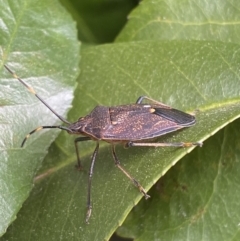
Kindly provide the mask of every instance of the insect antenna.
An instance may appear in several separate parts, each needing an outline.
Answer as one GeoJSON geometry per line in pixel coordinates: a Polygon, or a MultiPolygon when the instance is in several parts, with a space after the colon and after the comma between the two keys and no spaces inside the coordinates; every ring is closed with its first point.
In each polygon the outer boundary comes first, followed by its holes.
{"type": "Polygon", "coordinates": [[[71,123],[61,116],[54,111],[41,97],[37,94],[33,88],[28,85],[19,77],[7,66],[5,64],[4,66],[9,73],[16,79],[20,81],[19,82],[25,86],[29,91],[30,92],[36,96],[48,109],[62,121],[67,124],[71,124],[71,123]]]}
{"type": "Polygon", "coordinates": [[[26,135],[26,136],[22,142],[21,147],[23,147],[25,143],[30,136],[36,132],[37,132],[43,129],[52,129],[54,128],[64,130],[70,132],[71,132],[71,129],[67,128],[69,127],[61,126],[40,126],[38,127],[30,132],[30,133],[26,135]]]}

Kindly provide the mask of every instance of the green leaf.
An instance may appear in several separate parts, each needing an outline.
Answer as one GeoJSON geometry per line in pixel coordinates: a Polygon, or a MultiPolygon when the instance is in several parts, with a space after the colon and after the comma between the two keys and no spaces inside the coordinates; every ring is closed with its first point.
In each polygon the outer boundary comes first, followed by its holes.
{"type": "MultiPolygon", "coordinates": [[[[82,70],[72,109],[69,115],[69,120],[74,121],[90,112],[97,104],[108,105],[115,105],[133,103],[141,95],[146,95],[185,111],[192,112],[196,110],[197,126],[159,138],[158,142],[193,141],[205,140],[233,120],[239,117],[239,45],[228,43],[223,44],[219,41],[238,43],[238,3],[234,0],[231,5],[227,2],[207,3],[200,1],[179,2],[143,1],[138,10],[144,10],[137,18],[142,21],[138,27],[138,20],[127,35],[118,40],[141,40],[142,42],[106,45],[84,50],[81,66],[82,70]],[[162,15],[158,5],[164,3],[169,7],[163,11],[187,18],[187,23],[195,21],[192,28],[180,28],[178,24],[172,32],[173,24],[163,23],[164,28],[152,28],[150,20],[162,15]],[[201,29],[196,27],[204,23],[195,18],[199,12],[211,19],[218,19],[220,27],[210,21],[201,29]],[[161,40],[183,39],[187,41],[145,41],[154,39],[161,40]],[[202,11],[191,11],[196,5],[201,7],[202,11]],[[192,39],[197,39],[203,41],[188,41],[192,39]],[[215,41],[206,43],[206,39],[215,41]]],[[[74,169],[76,158],[73,142],[74,138],[64,133],[47,149],[56,132],[40,132],[29,139],[24,150],[17,148],[23,136],[38,125],[45,124],[54,124],[55,120],[37,100],[29,96],[16,80],[7,79],[9,75],[3,70],[1,81],[0,111],[5,111],[6,106],[18,106],[18,112],[11,110],[2,116],[1,141],[4,151],[9,145],[12,160],[5,165],[9,152],[2,151],[1,184],[1,194],[7,190],[8,199],[2,198],[1,213],[8,214],[9,210],[7,204],[17,200],[16,209],[10,209],[11,216],[9,220],[2,219],[6,228],[13,219],[29,192],[32,178],[40,165],[40,161],[49,150],[41,170],[35,178],[35,188],[19,213],[17,219],[9,228],[1,240],[107,240],[116,229],[124,220],[134,205],[138,203],[142,196],[132,184],[114,165],[108,144],[102,144],[94,171],[92,191],[93,211],[89,226],[85,224],[87,183],[90,158],[95,145],[91,142],[80,143],[80,151],[85,170],[80,173],[74,169]]],[[[72,24],[64,11],[52,3],[51,7],[38,7],[48,3],[43,1],[18,4],[9,1],[14,14],[10,15],[5,7],[1,8],[1,17],[17,16],[10,22],[13,29],[9,37],[2,24],[0,37],[4,64],[7,56],[11,67],[38,91],[55,110],[62,114],[71,101],[62,101],[58,94],[60,89],[64,95],[70,96],[76,72],[78,49],[76,46],[75,35],[68,34],[72,24]],[[67,35],[66,44],[52,42],[52,37],[59,42],[58,32],[67,35]],[[62,14],[68,19],[62,18],[62,24],[51,27],[62,14]],[[46,76],[50,83],[42,80],[41,76],[46,76]],[[27,31],[26,22],[30,25],[32,31],[27,31]],[[54,16],[54,21],[50,21],[50,16],[54,16]],[[31,80],[34,71],[37,75],[31,80]],[[19,53],[26,58],[20,59],[19,53]],[[35,28],[35,22],[41,25],[35,28]],[[55,79],[59,79],[60,83],[55,83],[55,79]]],[[[182,157],[192,149],[160,148],[130,148],[126,150],[118,145],[117,152],[122,164],[147,190],[182,157]]],[[[147,205],[156,200],[153,192],[152,199],[143,203],[147,205]]],[[[158,216],[152,215],[151,220],[159,223],[158,216]]],[[[212,226],[207,226],[205,235],[211,231],[212,226]]],[[[138,233],[131,229],[131,235],[136,237],[138,233]]],[[[229,230],[224,229],[226,238],[229,230]]],[[[238,180],[233,184],[238,188],[238,180]]],[[[196,205],[200,203],[195,201],[192,206],[196,205]]],[[[205,151],[205,145],[200,151],[205,151]]]]}
{"type": "Polygon", "coordinates": [[[240,195],[239,188],[240,178],[239,174],[240,168],[240,119],[225,128],[204,143],[204,148],[199,149],[186,156],[177,164],[162,178],[158,182],[150,192],[153,198],[148,202],[141,201],[137,207],[133,209],[126,221],[124,227],[121,227],[118,231],[121,235],[133,238],[138,241],[149,240],[186,240],[186,236],[190,240],[239,240],[240,236],[239,231],[239,215],[240,211],[239,202],[240,195]]]}
{"type": "Polygon", "coordinates": [[[239,33],[240,29],[239,20],[239,16],[240,2],[237,0],[228,1],[224,0],[211,1],[193,0],[186,0],[182,1],[172,0],[145,0],[130,14],[128,23],[118,37],[116,41],[135,41],[158,40],[209,40],[239,43],[240,39],[239,33]]]}
{"type": "Polygon", "coordinates": [[[5,64],[18,74],[42,96],[60,115],[65,115],[70,106],[73,97],[74,81],[78,74],[79,49],[79,45],[76,38],[75,25],[69,16],[57,1],[9,1],[0,2],[0,14],[1,18],[0,37],[1,46],[0,49],[1,55],[0,70],[0,127],[1,137],[0,146],[1,150],[0,155],[0,211],[1,215],[0,224],[0,234],[3,234],[8,226],[16,217],[19,210],[31,191],[33,178],[41,165],[41,161],[47,153],[48,148],[58,133],[50,131],[39,133],[40,139],[33,137],[30,143],[27,142],[27,148],[20,148],[21,143],[25,135],[33,129],[40,125],[49,123],[53,125],[59,122],[55,116],[33,96],[28,92],[26,88],[22,85],[7,72],[3,65],[5,64]]]}
{"type": "MultiPolygon", "coordinates": [[[[143,43],[119,44],[106,45],[87,49],[83,52],[81,66],[82,70],[72,109],[69,115],[71,121],[87,114],[97,105],[112,105],[132,103],[141,95],[146,95],[185,111],[192,112],[197,109],[196,117],[198,122],[194,127],[159,138],[158,142],[197,141],[204,140],[224,126],[239,116],[240,107],[239,66],[239,46],[235,44],[227,44],[201,41],[191,42],[186,46],[185,41],[160,43],[152,41],[143,43]]],[[[81,143],[80,150],[85,171],[79,172],[73,169],[76,159],[73,143],[73,138],[62,132],[59,137],[49,150],[42,169],[36,179],[36,185],[31,195],[19,213],[17,221],[12,225],[3,240],[34,240],[46,240],[57,238],[64,240],[108,240],[114,231],[124,220],[134,205],[138,203],[142,196],[132,184],[114,165],[108,144],[102,145],[94,170],[92,189],[93,210],[89,225],[85,224],[88,171],[90,164],[90,156],[94,148],[94,143],[89,142],[81,143]]],[[[117,153],[122,164],[147,190],[183,156],[193,148],[133,148],[125,149],[118,145],[117,153]]],[[[28,146],[33,142],[30,139],[28,146]]]]}

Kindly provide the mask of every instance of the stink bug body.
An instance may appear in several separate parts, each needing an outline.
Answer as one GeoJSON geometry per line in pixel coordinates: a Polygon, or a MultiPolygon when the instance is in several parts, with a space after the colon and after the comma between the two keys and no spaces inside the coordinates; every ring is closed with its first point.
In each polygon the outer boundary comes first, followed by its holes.
{"type": "Polygon", "coordinates": [[[91,215],[92,208],[91,201],[91,183],[94,165],[99,149],[99,141],[105,141],[111,144],[111,148],[112,154],[115,164],[133,183],[145,197],[147,199],[149,196],[139,182],[130,175],[120,164],[115,151],[115,144],[121,143],[128,147],[137,146],[142,146],[165,147],[169,146],[178,147],[200,146],[203,144],[198,142],[194,143],[190,142],[191,143],[163,143],[149,142],[149,140],[180,129],[194,125],[196,121],[194,116],[178,110],[145,96],[139,97],[135,104],[115,106],[112,107],[100,106],[95,107],[90,114],[80,118],[75,122],[71,123],[59,115],[36,93],[34,89],[29,86],[21,79],[9,68],[5,64],[5,68],[29,90],[33,94],[49,109],[62,121],[67,125],[65,126],[58,125],[56,126],[40,126],[29,133],[24,139],[22,143],[22,147],[31,134],[43,129],[56,128],[64,130],[71,134],[81,135],[74,140],[77,158],[77,166],[80,170],[82,167],[77,143],[83,141],[92,140],[96,142],[96,146],[92,156],[91,164],[89,173],[88,186],[87,207],[86,222],[88,222],[91,215]],[[145,104],[142,102],[146,99],[151,104],[145,104]]]}

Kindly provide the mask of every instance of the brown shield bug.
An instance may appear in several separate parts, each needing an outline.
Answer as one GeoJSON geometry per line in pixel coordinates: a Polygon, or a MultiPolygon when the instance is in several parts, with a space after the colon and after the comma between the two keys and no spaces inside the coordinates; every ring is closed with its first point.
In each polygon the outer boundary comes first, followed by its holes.
{"type": "Polygon", "coordinates": [[[82,135],[76,138],[74,143],[77,157],[77,165],[78,169],[82,168],[77,142],[92,140],[96,142],[96,146],[92,156],[88,182],[87,208],[86,221],[88,223],[92,211],[91,198],[91,184],[94,165],[99,149],[99,141],[105,141],[111,144],[112,155],[116,166],[127,176],[145,197],[146,199],[150,197],[138,181],[129,174],[120,164],[115,151],[115,146],[117,143],[121,143],[128,147],[138,146],[169,147],[180,147],[201,146],[202,142],[190,142],[186,143],[182,142],[178,143],[164,143],[148,142],[152,139],[183,128],[193,126],[196,121],[194,116],[171,107],[145,96],[139,97],[135,104],[123,105],[110,107],[102,106],[96,106],[92,111],[92,112],[84,117],[80,117],[76,122],[71,123],[59,115],[37,94],[33,88],[29,86],[8,67],[5,65],[3,66],[33,94],[63,122],[68,126],[42,126],[38,127],[29,133],[24,139],[21,145],[22,148],[28,138],[34,133],[43,129],[56,128],[67,131],[70,134],[82,135]],[[148,100],[149,104],[143,104],[144,99],[148,100]]]}

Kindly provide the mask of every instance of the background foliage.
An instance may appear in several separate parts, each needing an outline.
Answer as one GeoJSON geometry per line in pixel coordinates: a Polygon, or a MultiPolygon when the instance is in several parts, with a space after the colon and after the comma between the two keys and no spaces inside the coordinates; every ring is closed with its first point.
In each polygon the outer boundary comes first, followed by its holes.
{"type": "Polygon", "coordinates": [[[240,181],[238,177],[240,158],[239,120],[230,123],[239,117],[240,110],[239,47],[239,16],[240,3],[236,0],[229,1],[221,0],[208,2],[199,0],[179,1],[175,0],[115,1],[98,0],[84,1],[28,1],[1,0],[0,5],[0,49],[1,53],[0,96],[0,147],[0,228],[3,240],[108,240],[116,230],[119,235],[137,240],[239,240],[239,197],[240,181]],[[196,113],[197,123],[194,127],[159,138],[158,142],[193,141],[204,141],[203,147],[185,149],[167,148],[129,148],[117,147],[117,152],[123,166],[149,191],[151,200],[141,200],[142,196],[119,170],[114,167],[108,144],[102,143],[94,174],[92,191],[93,211],[89,226],[85,224],[87,182],[90,157],[95,145],[91,142],[81,143],[80,148],[84,169],[81,173],[73,169],[76,159],[73,143],[74,138],[63,132],[56,138],[58,131],[43,131],[33,135],[24,148],[19,148],[21,141],[27,133],[39,125],[53,125],[60,122],[2,67],[5,63],[28,83],[59,113],[65,116],[73,98],[72,107],[68,114],[68,120],[73,121],[87,114],[97,105],[114,105],[134,103],[140,95],[146,95],[182,110],[196,113]]]}

